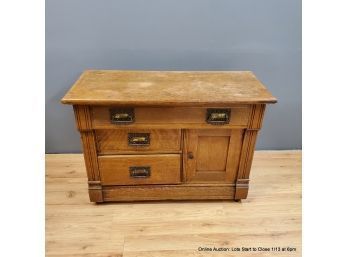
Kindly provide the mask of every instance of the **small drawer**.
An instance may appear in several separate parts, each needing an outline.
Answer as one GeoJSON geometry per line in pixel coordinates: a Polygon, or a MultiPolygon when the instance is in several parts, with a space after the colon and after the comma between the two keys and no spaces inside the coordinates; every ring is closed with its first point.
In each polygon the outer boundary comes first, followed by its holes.
{"type": "Polygon", "coordinates": [[[96,130],[95,133],[97,141],[97,148],[99,154],[109,154],[141,152],[149,152],[153,151],[162,152],[180,152],[181,130],[177,129],[170,129],[166,130],[162,129],[157,130],[145,129],[118,129],[116,130],[96,130]]]}
{"type": "Polygon", "coordinates": [[[158,155],[127,155],[99,156],[98,159],[102,185],[133,185],[156,184],[176,184],[180,183],[180,154],[160,154],[158,155]]]}
{"type": "Polygon", "coordinates": [[[140,107],[128,108],[110,107],[96,106],[92,107],[92,127],[95,129],[108,129],[131,128],[165,129],[166,128],[172,129],[207,128],[215,127],[213,128],[247,128],[252,109],[251,105],[234,105],[236,106],[216,107],[140,107]]]}

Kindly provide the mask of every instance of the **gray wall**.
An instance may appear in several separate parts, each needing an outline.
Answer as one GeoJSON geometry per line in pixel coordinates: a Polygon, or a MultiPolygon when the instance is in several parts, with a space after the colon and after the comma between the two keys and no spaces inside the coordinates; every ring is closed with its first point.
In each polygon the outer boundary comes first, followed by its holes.
{"type": "Polygon", "coordinates": [[[257,149],[301,149],[301,0],[295,0],[154,0],[46,0],[46,149],[48,153],[81,152],[80,138],[75,128],[72,108],[58,102],[84,69],[132,69],[155,70],[252,70],[278,99],[278,104],[269,106],[266,113],[263,129],[260,134],[257,149]]]}

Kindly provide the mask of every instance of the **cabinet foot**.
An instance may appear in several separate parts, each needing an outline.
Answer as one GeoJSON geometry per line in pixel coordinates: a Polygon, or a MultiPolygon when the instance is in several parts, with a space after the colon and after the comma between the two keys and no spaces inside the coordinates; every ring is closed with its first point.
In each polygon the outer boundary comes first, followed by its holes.
{"type": "Polygon", "coordinates": [[[249,184],[249,179],[238,179],[236,185],[236,187],[234,199],[237,200],[246,199],[248,194],[249,184]]]}

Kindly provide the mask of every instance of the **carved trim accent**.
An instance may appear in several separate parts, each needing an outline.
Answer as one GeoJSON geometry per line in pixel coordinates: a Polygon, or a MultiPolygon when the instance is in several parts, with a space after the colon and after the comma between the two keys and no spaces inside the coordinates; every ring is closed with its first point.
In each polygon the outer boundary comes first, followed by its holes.
{"type": "Polygon", "coordinates": [[[236,186],[236,190],[235,199],[245,199],[247,195],[248,191],[248,186],[244,185],[249,183],[249,176],[252,162],[254,151],[256,141],[258,130],[245,130],[241,154],[238,173],[237,175],[236,186]]]}
{"type": "Polygon", "coordinates": [[[103,191],[100,189],[89,189],[89,197],[91,202],[101,202],[105,201],[103,199],[103,191]]]}
{"type": "Polygon", "coordinates": [[[242,199],[246,199],[248,194],[249,184],[249,179],[237,179],[236,183],[235,198],[237,200],[242,199]]]}
{"type": "Polygon", "coordinates": [[[77,128],[79,131],[83,131],[92,130],[92,121],[91,117],[90,110],[89,106],[79,105],[74,105],[73,107],[75,115],[75,119],[77,128]]]}
{"type": "Polygon", "coordinates": [[[236,187],[248,187],[249,181],[249,179],[237,179],[236,183],[236,187]]]}
{"type": "Polygon", "coordinates": [[[254,151],[257,135],[258,131],[256,130],[245,130],[241,154],[237,179],[248,179],[252,162],[254,151]]]}
{"type": "Polygon", "coordinates": [[[93,202],[103,202],[103,195],[102,186],[100,181],[88,181],[88,185],[90,201],[93,202]]]}
{"type": "Polygon", "coordinates": [[[89,189],[102,189],[101,182],[102,181],[88,181],[89,189]]]}
{"type": "Polygon", "coordinates": [[[88,180],[91,181],[99,181],[100,179],[99,169],[98,164],[96,146],[94,131],[88,131],[82,132],[81,130],[81,137],[83,148],[85,163],[87,172],[88,180]]]}
{"type": "Polygon", "coordinates": [[[257,130],[261,129],[262,125],[263,118],[266,105],[264,104],[259,104],[255,105],[252,105],[252,110],[250,114],[248,126],[248,129],[257,130]]]}

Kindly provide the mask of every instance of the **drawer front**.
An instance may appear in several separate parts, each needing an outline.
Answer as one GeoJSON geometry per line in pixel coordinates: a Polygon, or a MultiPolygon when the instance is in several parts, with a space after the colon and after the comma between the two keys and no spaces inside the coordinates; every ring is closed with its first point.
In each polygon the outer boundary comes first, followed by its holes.
{"type": "Polygon", "coordinates": [[[156,184],[176,184],[180,183],[180,154],[160,154],[158,155],[128,155],[100,156],[98,158],[99,167],[101,178],[102,185],[133,185],[156,184]]]}
{"type": "Polygon", "coordinates": [[[176,152],[180,151],[181,134],[181,130],[175,129],[169,130],[131,129],[119,129],[115,130],[96,130],[95,133],[97,141],[97,149],[100,154],[109,154],[141,152],[149,152],[153,151],[164,152],[176,152]]]}
{"type": "Polygon", "coordinates": [[[132,108],[104,107],[100,106],[96,107],[92,107],[92,125],[94,129],[113,129],[122,127],[133,128],[153,128],[151,129],[166,128],[176,129],[183,128],[220,128],[247,127],[251,112],[252,107],[248,105],[239,105],[241,106],[208,108],[198,107],[138,107],[132,108]]]}

